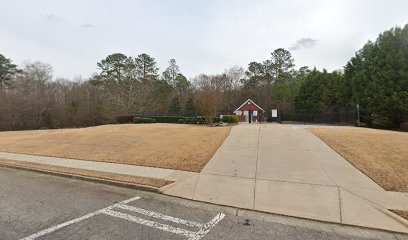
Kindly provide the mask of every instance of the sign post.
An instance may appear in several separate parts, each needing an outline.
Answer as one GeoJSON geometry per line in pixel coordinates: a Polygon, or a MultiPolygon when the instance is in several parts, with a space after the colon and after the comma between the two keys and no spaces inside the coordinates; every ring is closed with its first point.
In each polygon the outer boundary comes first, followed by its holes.
{"type": "Polygon", "coordinates": [[[277,109],[272,109],[272,114],[271,112],[272,118],[277,118],[278,116],[277,109]]]}
{"type": "Polygon", "coordinates": [[[276,109],[272,109],[271,112],[271,118],[272,116],[271,121],[273,122],[274,121],[278,122],[278,110],[276,109]]]}

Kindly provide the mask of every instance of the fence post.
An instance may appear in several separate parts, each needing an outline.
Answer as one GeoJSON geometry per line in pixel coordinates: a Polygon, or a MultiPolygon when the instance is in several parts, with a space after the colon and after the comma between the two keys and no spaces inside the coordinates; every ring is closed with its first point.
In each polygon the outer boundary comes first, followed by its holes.
{"type": "Polygon", "coordinates": [[[360,127],[360,115],[359,110],[360,106],[359,108],[359,103],[356,104],[357,112],[357,126],[360,127]]]}

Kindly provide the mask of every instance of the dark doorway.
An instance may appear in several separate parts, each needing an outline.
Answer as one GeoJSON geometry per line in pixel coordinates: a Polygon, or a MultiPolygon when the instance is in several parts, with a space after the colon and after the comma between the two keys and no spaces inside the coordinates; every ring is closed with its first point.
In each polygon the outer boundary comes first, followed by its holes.
{"type": "Polygon", "coordinates": [[[249,117],[248,122],[251,123],[252,123],[252,121],[253,111],[251,110],[249,110],[249,117]]]}

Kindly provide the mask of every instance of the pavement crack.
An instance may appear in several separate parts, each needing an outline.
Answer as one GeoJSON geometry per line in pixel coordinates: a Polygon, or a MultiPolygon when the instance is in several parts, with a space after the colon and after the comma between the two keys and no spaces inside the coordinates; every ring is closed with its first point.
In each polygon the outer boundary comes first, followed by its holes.
{"type": "Polygon", "coordinates": [[[343,223],[342,210],[341,195],[340,187],[336,187],[338,188],[339,204],[340,222],[341,223],[343,223]]]}
{"type": "Polygon", "coordinates": [[[260,136],[261,128],[259,125],[258,130],[258,135],[257,146],[256,163],[255,170],[255,174],[254,185],[255,183],[254,189],[253,200],[253,204],[252,209],[255,209],[256,192],[257,180],[258,160],[259,162],[259,146],[260,136]]]}

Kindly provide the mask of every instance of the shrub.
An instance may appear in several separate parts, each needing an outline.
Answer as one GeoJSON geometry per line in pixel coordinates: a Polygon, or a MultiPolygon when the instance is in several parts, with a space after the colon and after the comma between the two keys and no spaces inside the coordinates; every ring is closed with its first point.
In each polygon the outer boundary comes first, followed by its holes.
{"type": "Polygon", "coordinates": [[[221,118],[220,117],[216,117],[213,119],[213,123],[220,123],[221,122],[221,118]]]}
{"type": "Polygon", "coordinates": [[[206,121],[204,117],[198,116],[194,118],[194,123],[197,124],[206,124],[206,121]]]}
{"type": "Polygon", "coordinates": [[[194,124],[195,122],[193,117],[186,117],[182,119],[184,122],[184,123],[189,124],[194,124]]]}
{"type": "Polygon", "coordinates": [[[204,118],[202,117],[182,117],[184,118],[180,118],[178,121],[179,124],[205,124],[206,122],[204,118]]]}
{"type": "Polygon", "coordinates": [[[178,123],[180,118],[181,119],[184,117],[180,116],[155,116],[151,117],[148,118],[152,118],[155,119],[157,123],[178,123]]]}
{"type": "Polygon", "coordinates": [[[148,123],[156,123],[156,120],[151,118],[144,118],[147,124],[148,123]]]}
{"type": "MultiPolygon", "coordinates": [[[[204,118],[200,116],[196,117],[191,117],[173,116],[153,116],[147,118],[152,119],[156,122],[159,123],[170,123],[189,124],[206,124],[206,122],[204,118]]],[[[220,122],[220,119],[215,117],[214,122],[220,122]]],[[[139,121],[141,120],[137,120],[135,121],[139,121]]]]}
{"type": "Polygon", "coordinates": [[[142,118],[138,117],[134,117],[136,118],[133,118],[133,123],[135,124],[142,123],[142,118]]]}
{"type": "Polygon", "coordinates": [[[372,119],[371,125],[372,127],[386,129],[393,128],[394,126],[393,122],[388,118],[386,117],[376,117],[372,119]]]}
{"type": "Polygon", "coordinates": [[[408,122],[404,122],[400,124],[400,130],[404,131],[408,131],[408,122]]]}
{"type": "Polygon", "coordinates": [[[147,123],[154,123],[156,122],[155,119],[149,118],[145,118],[135,117],[134,119],[133,117],[133,122],[134,124],[147,123]]]}
{"type": "Polygon", "coordinates": [[[202,117],[185,117],[183,118],[184,122],[184,123],[189,124],[205,124],[206,122],[204,118],[202,117]]]}
{"type": "Polygon", "coordinates": [[[122,124],[132,123],[133,119],[138,116],[134,114],[121,114],[123,115],[118,115],[114,117],[115,123],[122,124]]]}
{"type": "Polygon", "coordinates": [[[229,123],[238,123],[239,119],[238,120],[238,116],[234,115],[224,115],[221,120],[224,122],[229,123]]]}

